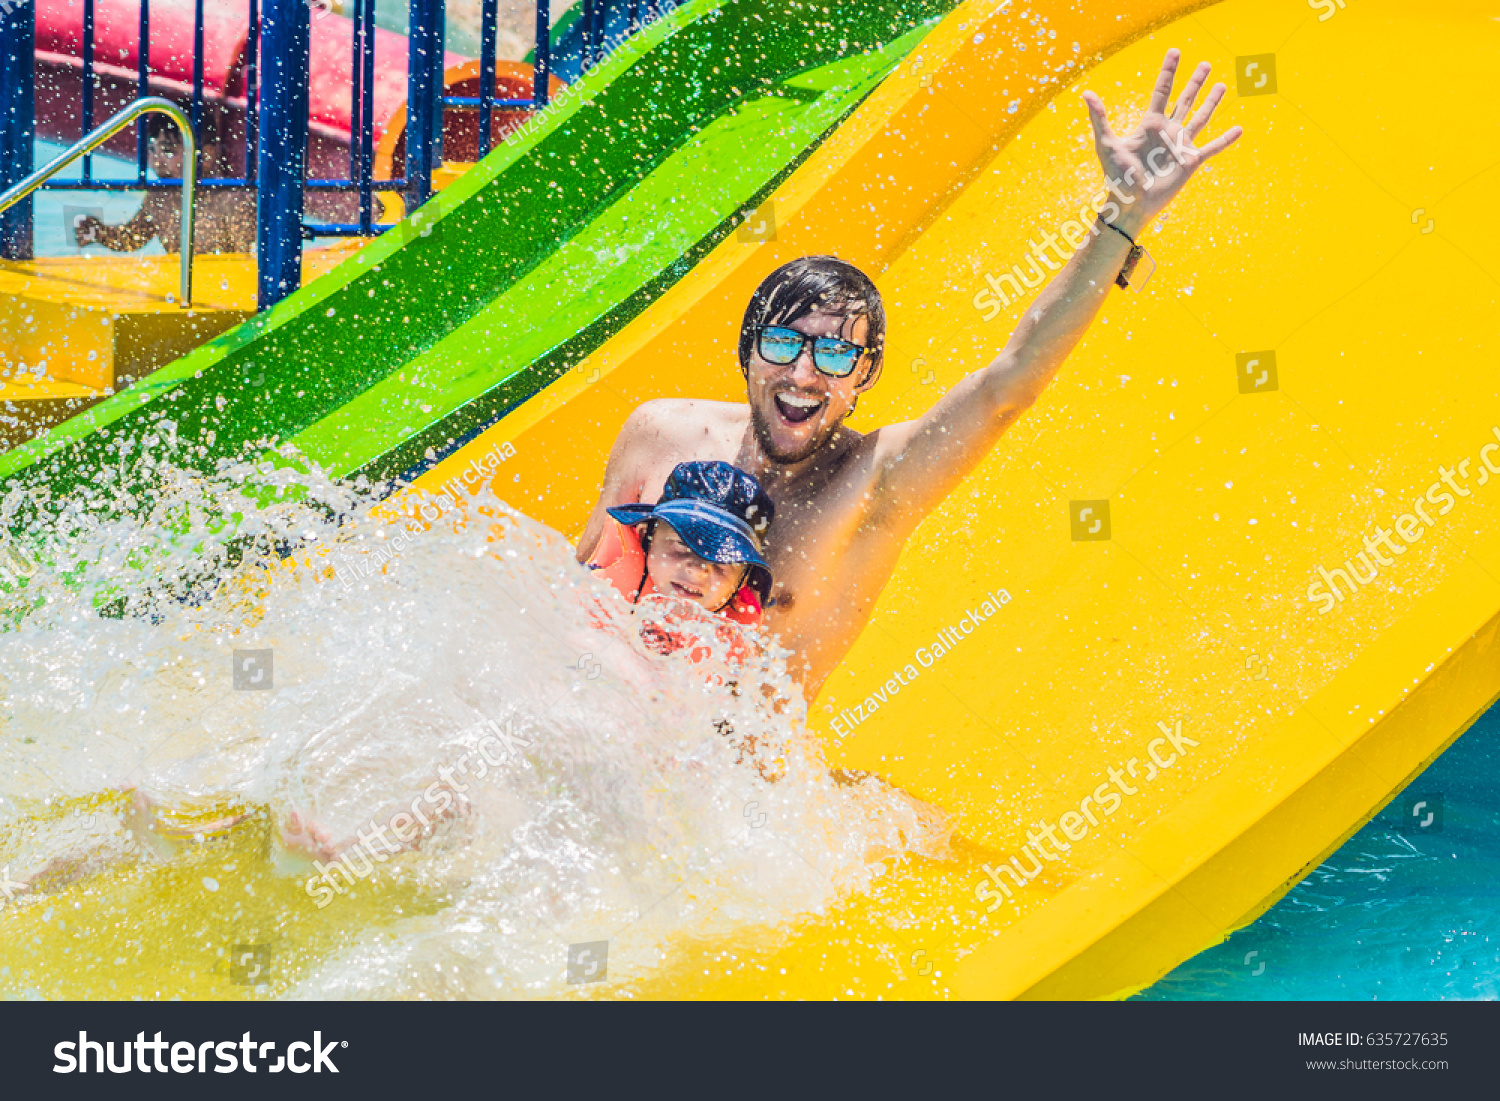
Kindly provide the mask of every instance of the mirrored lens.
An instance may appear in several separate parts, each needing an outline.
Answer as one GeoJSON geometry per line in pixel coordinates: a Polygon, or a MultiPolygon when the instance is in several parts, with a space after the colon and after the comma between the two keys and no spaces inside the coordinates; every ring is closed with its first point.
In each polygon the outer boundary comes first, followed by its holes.
{"type": "Polygon", "coordinates": [[[814,344],[814,365],[826,373],[841,376],[849,374],[854,368],[863,350],[860,346],[841,341],[821,339],[814,344]]]}
{"type": "Polygon", "coordinates": [[[788,329],[768,327],[761,331],[759,339],[759,351],[761,356],[769,362],[776,364],[786,364],[795,360],[803,347],[803,335],[788,329]]]}

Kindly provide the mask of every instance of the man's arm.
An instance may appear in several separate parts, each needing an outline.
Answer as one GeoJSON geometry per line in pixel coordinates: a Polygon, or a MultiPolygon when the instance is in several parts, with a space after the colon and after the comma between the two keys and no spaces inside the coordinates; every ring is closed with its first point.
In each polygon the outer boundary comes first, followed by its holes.
{"type": "Polygon", "coordinates": [[[990,365],[964,378],[919,420],[881,429],[878,456],[882,472],[879,498],[885,507],[915,523],[940,502],[982,460],[1013,421],[1041,395],[1098,314],[1132,246],[1122,233],[1134,238],[1179,191],[1199,165],[1234,142],[1242,132],[1236,126],[1199,150],[1192,142],[1206,126],[1226,89],[1216,84],[1197,113],[1188,116],[1211,68],[1205,63],[1195,69],[1170,116],[1166,115],[1179,53],[1171,49],[1160,72],[1148,110],[1134,132],[1118,137],[1109,128],[1102,101],[1092,93],[1085,93],[1099,156],[1119,213],[1110,222],[1122,232],[1099,226],[1028,310],[1003,350],[990,365]]]}
{"type": "Polygon", "coordinates": [[[659,442],[662,430],[663,407],[671,402],[654,401],[645,403],[634,410],[624,424],[610,452],[598,501],[578,542],[576,553],[578,562],[586,563],[594,553],[609,517],[605,509],[623,504],[638,502],[641,498],[644,476],[639,459],[645,449],[654,446],[659,442]]]}
{"type": "Polygon", "coordinates": [[[639,478],[630,478],[635,440],[640,434],[641,422],[646,415],[647,407],[643,405],[633,411],[618,435],[608,458],[599,498],[578,541],[575,555],[580,563],[586,563],[594,553],[608,519],[607,508],[639,500],[639,478]],[[630,486],[631,480],[635,480],[635,495],[631,495],[630,486]]]}

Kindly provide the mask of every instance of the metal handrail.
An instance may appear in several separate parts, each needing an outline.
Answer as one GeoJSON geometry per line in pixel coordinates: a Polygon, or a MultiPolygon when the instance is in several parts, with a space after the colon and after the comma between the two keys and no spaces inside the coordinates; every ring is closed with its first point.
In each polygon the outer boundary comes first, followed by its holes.
{"type": "Polygon", "coordinates": [[[180,225],[180,305],[185,308],[191,306],[191,293],[194,227],[193,211],[197,171],[197,149],[191,121],[186,113],[174,103],[161,97],[143,97],[134,101],[45,165],[0,195],[0,213],[24,199],[59,171],[78,159],[89,154],[143,115],[152,112],[166,114],[175,122],[182,136],[183,148],[182,190],[180,225]]]}

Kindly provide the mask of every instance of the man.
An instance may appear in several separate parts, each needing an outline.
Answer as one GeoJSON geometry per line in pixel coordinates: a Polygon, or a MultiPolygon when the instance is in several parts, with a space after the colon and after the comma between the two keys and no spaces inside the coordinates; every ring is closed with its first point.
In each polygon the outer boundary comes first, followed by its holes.
{"type": "Polygon", "coordinates": [[[1084,93],[1109,191],[1109,214],[1035,302],[994,362],[964,378],[919,419],[860,435],[841,424],[880,376],[885,320],[878,292],[863,273],[831,257],[802,258],[770,275],[752,297],[741,332],[740,359],[747,383],[748,405],[672,399],[647,402],[632,413],[611,451],[599,502],[579,542],[579,559],[586,562],[600,537],[609,507],[656,499],[672,467],[685,460],[725,460],[757,477],[776,506],[764,553],[777,580],[764,625],[794,652],[790,665],[810,700],[859,635],[907,540],[920,521],[982,460],[1010,424],[1038,398],[1097,315],[1111,287],[1141,255],[1132,247],[1141,230],[1173,199],[1199,165],[1239,139],[1238,126],[1198,149],[1194,144],[1226,91],[1217,83],[1196,113],[1191,113],[1211,67],[1198,65],[1168,116],[1179,53],[1168,51],[1146,114],[1132,134],[1113,134],[1098,95],[1084,93]]]}

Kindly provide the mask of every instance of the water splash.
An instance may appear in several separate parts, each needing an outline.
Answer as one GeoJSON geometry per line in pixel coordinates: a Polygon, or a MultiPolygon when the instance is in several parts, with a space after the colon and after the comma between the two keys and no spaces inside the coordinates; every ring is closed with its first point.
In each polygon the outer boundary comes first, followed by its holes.
{"type": "MultiPolygon", "coordinates": [[[[216,923],[273,930],[289,966],[267,992],[322,997],[539,995],[566,991],[568,945],[608,940],[611,981],[649,973],[685,941],[783,925],[864,889],[894,858],[946,850],[939,816],[874,779],[834,778],[805,731],[805,705],[779,651],[764,637],[743,663],[724,629],[630,606],[576,563],[565,539],[490,497],[475,500],[469,519],[415,532],[376,509],[383,487],[336,484],[286,451],[194,473],[166,430],[121,463],[154,455],[155,494],[125,501],[107,475],[67,502],[11,498],[2,507],[32,573],[6,593],[7,632],[0,634],[0,863],[29,885],[0,922],[65,895],[87,928],[89,906],[126,878],[145,885],[131,919],[143,933],[213,946],[216,923]],[[652,646],[646,624],[687,636],[689,645],[665,657],[652,646]],[[361,841],[405,820],[388,850],[361,841]],[[480,763],[478,739],[487,732],[502,733],[480,763]],[[327,872],[338,853],[351,871],[327,872]]],[[[27,971],[26,988],[46,993],[84,964],[88,949],[41,960],[27,971]]],[[[159,990],[160,976],[136,972],[126,983],[159,990]]]]}

